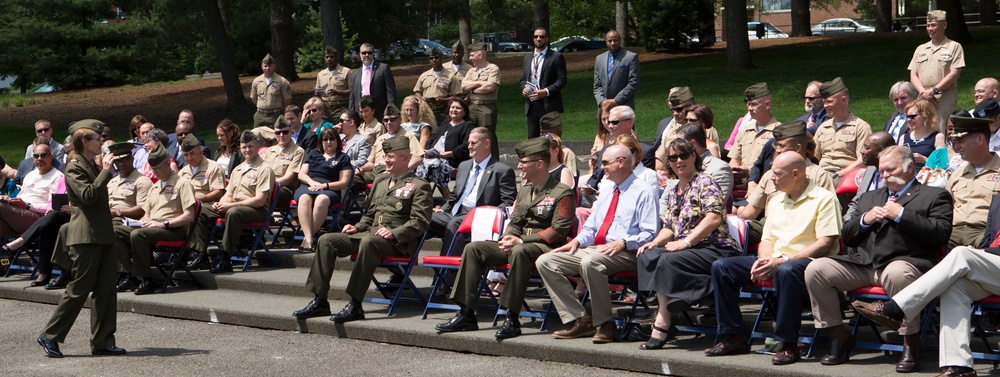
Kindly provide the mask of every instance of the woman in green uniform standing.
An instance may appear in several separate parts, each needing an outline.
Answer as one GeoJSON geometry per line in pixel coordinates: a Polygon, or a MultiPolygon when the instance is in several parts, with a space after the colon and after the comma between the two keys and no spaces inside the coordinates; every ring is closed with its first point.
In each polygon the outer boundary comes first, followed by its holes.
{"type": "Polygon", "coordinates": [[[101,131],[104,124],[98,120],[86,119],[72,124],[69,129],[75,151],[69,155],[65,171],[67,192],[72,209],[70,221],[66,225],[64,244],[68,248],[72,263],[72,275],[74,279],[67,287],[44,331],[37,339],[48,357],[59,358],[63,356],[58,346],[66,337],[91,291],[94,299],[91,313],[92,355],[124,355],[126,351],[115,346],[117,292],[115,288],[117,258],[111,245],[116,239],[112,226],[107,185],[112,177],[111,153],[106,156],[101,168],[94,161],[96,156],[101,155],[101,131]]]}

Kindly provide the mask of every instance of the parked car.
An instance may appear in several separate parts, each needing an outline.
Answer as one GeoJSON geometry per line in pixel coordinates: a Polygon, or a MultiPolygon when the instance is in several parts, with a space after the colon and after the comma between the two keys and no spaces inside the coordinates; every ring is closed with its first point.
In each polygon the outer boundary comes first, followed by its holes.
{"type": "Polygon", "coordinates": [[[758,25],[763,25],[764,34],[763,37],[765,39],[776,38],[787,38],[790,36],[771,24],[767,22],[748,22],[748,37],[750,40],[754,40],[758,39],[758,25]]]}
{"type": "Polygon", "coordinates": [[[814,25],[811,29],[812,35],[832,35],[843,34],[866,33],[874,33],[875,29],[874,26],[863,23],[859,21],[848,18],[836,18],[823,21],[821,23],[814,25]]]}
{"type": "Polygon", "coordinates": [[[482,42],[486,43],[489,51],[496,52],[516,52],[529,51],[530,47],[527,43],[513,41],[511,34],[506,32],[490,32],[488,33],[478,33],[473,36],[473,42],[482,42]]]}
{"type": "Polygon", "coordinates": [[[436,47],[441,50],[444,55],[451,55],[451,49],[444,46],[437,42],[426,39],[414,39],[412,40],[401,40],[394,42],[390,45],[388,56],[386,56],[386,60],[392,60],[404,58],[425,57],[429,56],[432,49],[436,47]]]}
{"type": "Polygon", "coordinates": [[[556,51],[561,52],[568,52],[592,50],[602,49],[606,48],[606,44],[604,40],[596,38],[590,38],[582,36],[571,36],[569,37],[564,37],[550,44],[550,47],[556,51]]]}

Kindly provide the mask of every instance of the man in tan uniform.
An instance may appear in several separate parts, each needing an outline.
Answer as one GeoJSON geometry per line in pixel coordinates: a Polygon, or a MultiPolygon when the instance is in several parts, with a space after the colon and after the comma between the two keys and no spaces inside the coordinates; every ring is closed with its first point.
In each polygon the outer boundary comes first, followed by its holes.
{"type": "MultiPolygon", "coordinates": [[[[113,227],[116,235],[122,242],[114,245],[127,247],[120,250],[115,250],[119,258],[119,273],[123,273],[118,281],[117,287],[119,292],[123,292],[132,286],[138,283],[126,276],[131,273],[132,262],[129,256],[131,227],[127,226],[122,223],[124,218],[141,219],[145,214],[143,207],[152,184],[151,180],[133,167],[132,143],[125,142],[109,145],[109,153],[113,155],[113,163],[119,174],[110,180],[108,185],[109,195],[109,202],[113,227]]],[[[63,254],[58,248],[54,254],[63,254]]],[[[59,266],[68,266],[72,263],[66,263],[59,266]]]]}
{"type": "Polygon", "coordinates": [[[438,122],[441,122],[447,119],[447,104],[452,99],[462,94],[462,78],[453,70],[443,65],[444,55],[438,48],[432,48],[430,55],[431,69],[424,72],[419,76],[413,90],[416,95],[425,99],[433,111],[438,122]]]}
{"type": "Polygon", "coordinates": [[[473,68],[473,66],[463,60],[465,56],[465,49],[461,42],[462,41],[457,41],[452,45],[451,56],[451,61],[448,67],[455,71],[459,75],[460,79],[463,79],[467,72],[473,68]]]}
{"type": "MultiPolygon", "coordinates": [[[[461,85],[462,92],[467,93],[467,98],[469,102],[469,115],[477,124],[490,130],[491,134],[491,140],[498,140],[496,130],[498,110],[496,105],[500,80],[500,71],[497,65],[490,63],[486,60],[486,43],[475,43],[469,46],[469,59],[473,66],[465,75],[461,85]]],[[[498,143],[494,143],[491,152],[494,156],[500,156],[498,143]]]]}
{"type": "Polygon", "coordinates": [[[193,189],[188,180],[182,178],[171,170],[169,154],[161,145],[149,154],[148,163],[159,181],[149,190],[147,200],[142,204],[145,214],[142,218],[143,225],[129,234],[133,255],[131,269],[131,274],[140,281],[133,294],[140,295],[151,293],[155,290],[152,279],[151,263],[152,255],[151,245],[157,241],[177,241],[184,240],[188,227],[194,220],[195,198],[193,189]]]}
{"type": "Polygon", "coordinates": [[[324,103],[326,112],[323,118],[330,119],[334,119],[347,108],[349,100],[350,93],[348,76],[350,69],[339,65],[339,54],[335,47],[327,46],[325,49],[323,58],[326,69],[321,70],[317,75],[315,87],[316,95],[321,97],[324,103]]]}
{"type": "Polygon", "coordinates": [[[931,40],[917,47],[907,68],[910,72],[910,81],[919,93],[920,98],[930,101],[937,105],[938,124],[946,124],[948,117],[955,108],[957,99],[957,82],[965,65],[963,48],[959,43],[948,39],[944,34],[947,27],[946,12],[941,10],[930,10],[927,15],[926,31],[931,40]]]}
{"type": "Polygon", "coordinates": [[[204,157],[202,149],[195,143],[186,139],[181,144],[181,150],[188,164],[180,170],[179,175],[190,183],[194,191],[195,198],[202,202],[201,212],[198,216],[191,242],[191,249],[200,254],[190,263],[190,267],[196,267],[204,261],[210,233],[220,215],[214,210],[213,206],[225,193],[225,173],[222,167],[216,162],[204,157]]]}
{"type": "Polygon", "coordinates": [[[257,153],[261,144],[260,137],[251,131],[244,131],[241,136],[240,151],[244,158],[244,162],[235,167],[225,194],[220,200],[211,206],[217,213],[225,217],[224,233],[218,254],[210,270],[211,273],[232,272],[232,267],[230,259],[231,254],[237,251],[244,224],[262,221],[271,214],[266,212],[270,207],[271,196],[275,180],[274,172],[257,153]]]}
{"type": "Polygon", "coordinates": [[[989,119],[951,117],[955,130],[951,136],[953,148],[966,161],[949,178],[946,188],[952,195],[954,202],[954,211],[952,232],[948,245],[949,250],[959,246],[977,247],[986,229],[986,221],[992,198],[1000,192],[1000,157],[989,151],[989,119]]]}
{"type": "Polygon", "coordinates": [[[275,73],[275,62],[269,53],[262,59],[261,66],[263,74],[254,79],[251,85],[250,92],[250,99],[256,105],[257,110],[254,116],[254,126],[265,125],[269,126],[273,124],[281,114],[283,109],[292,103],[292,96],[290,84],[286,79],[275,73]]]}
{"type": "Polygon", "coordinates": [[[462,308],[451,321],[435,326],[439,332],[478,330],[478,322],[475,311],[479,296],[479,288],[484,268],[510,263],[509,277],[500,298],[501,305],[508,309],[507,318],[494,337],[498,339],[507,339],[521,335],[519,316],[535,260],[541,255],[566,243],[566,239],[573,225],[575,208],[575,199],[572,189],[562,184],[549,174],[549,140],[544,138],[533,138],[518,144],[515,150],[518,156],[518,166],[529,183],[524,186],[518,194],[511,221],[500,241],[481,241],[470,243],[464,248],[462,262],[450,298],[462,308]]]}
{"type": "Polygon", "coordinates": [[[304,149],[291,142],[290,125],[287,121],[283,122],[279,121],[274,124],[274,133],[277,143],[269,148],[262,157],[270,166],[274,172],[275,179],[281,186],[277,201],[276,208],[287,208],[293,198],[294,192],[298,185],[298,173],[306,153],[304,149]]]}
{"type": "Polygon", "coordinates": [[[320,237],[317,252],[305,286],[316,296],[304,309],[292,313],[296,318],[309,318],[331,314],[328,299],[329,285],[337,258],[358,254],[345,292],[352,298],[339,314],[331,316],[332,321],[339,323],[364,319],[364,312],[361,304],[370,286],[375,269],[382,256],[409,256],[419,251],[417,247],[429,224],[432,210],[432,185],[419,178],[408,168],[410,155],[409,143],[401,138],[390,138],[381,147],[386,157],[386,174],[380,175],[373,184],[372,195],[367,196],[365,216],[355,225],[345,225],[341,233],[327,233],[320,237]]]}
{"type": "MultiPolygon", "coordinates": [[[[672,113],[671,117],[660,120],[657,129],[657,138],[652,147],[655,158],[654,165],[657,171],[666,171],[668,168],[665,162],[669,153],[668,146],[671,141],[679,136],[678,129],[686,123],[687,110],[695,104],[695,100],[691,92],[689,87],[676,87],[670,89],[667,100],[667,104],[672,113]]],[[[647,152],[643,159],[645,164],[646,158],[647,152]]]]}
{"type": "Polygon", "coordinates": [[[872,132],[869,124],[856,116],[849,109],[849,91],[841,78],[837,77],[833,80],[823,83],[820,87],[820,96],[824,98],[823,105],[829,115],[829,119],[822,123],[816,131],[814,138],[816,145],[815,155],[819,160],[819,166],[833,175],[834,185],[839,184],[840,177],[849,172],[864,166],[861,160],[861,147],[866,139],[872,132]]]}
{"type": "Polygon", "coordinates": [[[399,109],[393,104],[389,104],[385,110],[384,124],[386,128],[386,133],[378,136],[372,146],[372,151],[369,155],[368,162],[360,168],[365,172],[365,178],[367,182],[373,182],[376,176],[379,175],[386,170],[385,155],[383,144],[388,140],[397,137],[406,137],[408,140],[409,148],[412,152],[412,158],[408,158],[409,164],[409,168],[412,170],[419,166],[423,158],[423,149],[418,140],[413,134],[401,128],[401,119],[399,109]]]}
{"type": "Polygon", "coordinates": [[[740,182],[748,176],[750,166],[756,161],[763,147],[772,136],[771,131],[780,123],[771,115],[771,93],[766,83],[762,82],[748,87],[745,91],[745,102],[752,120],[742,125],[735,143],[729,153],[730,163],[737,181],[740,182]]]}
{"type": "MultiPolygon", "coordinates": [[[[816,186],[831,192],[835,192],[836,188],[829,173],[810,161],[812,140],[807,131],[805,122],[800,120],[781,124],[774,128],[773,134],[775,139],[774,147],[776,155],[789,151],[796,152],[805,159],[805,174],[807,179],[816,186]]],[[[749,221],[751,226],[750,235],[750,241],[759,240],[763,226],[763,220],[757,221],[767,204],[778,192],[772,178],[773,174],[772,170],[768,170],[761,177],[760,184],[755,186],[747,195],[747,205],[737,209],[737,215],[749,221]]]]}

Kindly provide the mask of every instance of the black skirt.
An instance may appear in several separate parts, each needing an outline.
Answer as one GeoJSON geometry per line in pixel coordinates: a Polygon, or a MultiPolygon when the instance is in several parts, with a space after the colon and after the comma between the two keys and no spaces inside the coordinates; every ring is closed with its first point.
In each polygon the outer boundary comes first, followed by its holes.
{"type": "Polygon", "coordinates": [[[647,250],[637,258],[639,290],[654,291],[671,298],[682,299],[693,305],[712,294],[713,290],[711,283],[711,266],[715,260],[740,255],[738,250],[702,243],[688,249],[676,252],[669,252],[661,247],[647,250]]]}

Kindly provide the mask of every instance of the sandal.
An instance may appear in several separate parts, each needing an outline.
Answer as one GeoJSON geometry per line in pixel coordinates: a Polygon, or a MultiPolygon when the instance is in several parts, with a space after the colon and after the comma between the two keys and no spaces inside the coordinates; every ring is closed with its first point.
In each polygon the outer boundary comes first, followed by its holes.
{"type": "Polygon", "coordinates": [[[666,334],[666,337],[662,340],[651,337],[644,343],[640,345],[640,348],[644,350],[651,350],[662,349],[667,342],[672,340],[676,338],[678,331],[676,327],[672,325],[668,329],[664,329],[655,325],[652,325],[652,329],[660,332],[666,334]]]}
{"type": "Polygon", "coordinates": [[[299,248],[302,253],[312,253],[316,250],[312,247],[301,247],[299,248]]]}

